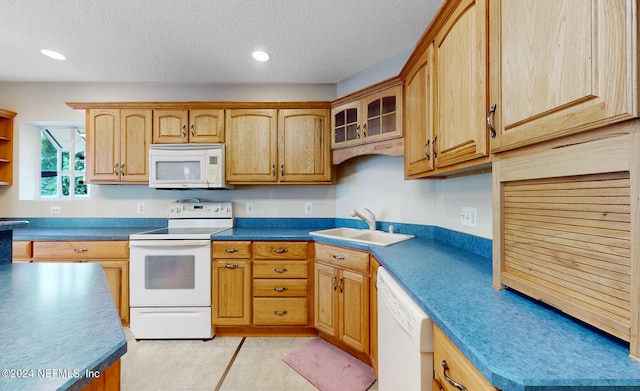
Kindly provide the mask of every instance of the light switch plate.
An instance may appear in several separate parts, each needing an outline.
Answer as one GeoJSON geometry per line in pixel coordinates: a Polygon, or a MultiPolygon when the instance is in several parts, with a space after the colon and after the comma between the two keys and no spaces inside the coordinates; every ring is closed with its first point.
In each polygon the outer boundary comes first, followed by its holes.
{"type": "Polygon", "coordinates": [[[254,213],[254,208],[253,203],[247,203],[246,206],[246,214],[249,215],[253,215],[254,213]]]}
{"type": "Polygon", "coordinates": [[[304,207],[305,214],[312,214],[312,202],[305,202],[304,207]]]}

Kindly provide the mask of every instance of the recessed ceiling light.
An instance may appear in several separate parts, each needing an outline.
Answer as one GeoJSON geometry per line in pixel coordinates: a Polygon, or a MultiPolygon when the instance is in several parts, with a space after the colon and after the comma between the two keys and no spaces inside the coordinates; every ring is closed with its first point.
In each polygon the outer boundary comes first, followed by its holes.
{"type": "Polygon", "coordinates": [[[264,62],[268,61],[270,57],[269,54],[263,51],[254,51],[252,54],[253,58],[258,61],[263,62],[264,62]]]}
{"type": "Polygon", "coordinates": [[[66,60],[66,57],[60,53],[50,50],[46,49],[42,49],[41,52],[44,55],[53,59],[60,60],[66,60]]]}

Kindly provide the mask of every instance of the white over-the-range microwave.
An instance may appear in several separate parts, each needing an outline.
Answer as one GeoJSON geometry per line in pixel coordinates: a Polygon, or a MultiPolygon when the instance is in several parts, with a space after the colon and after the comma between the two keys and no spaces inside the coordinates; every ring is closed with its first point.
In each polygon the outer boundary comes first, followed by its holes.
{"type": "Polygon", "coordinates": [[[199,189],[233,189],[234,187],[225,183],[225,155],[224,144],[151,144],[149,148],[149,187],[153,188],[174,189],[199,189]]]}

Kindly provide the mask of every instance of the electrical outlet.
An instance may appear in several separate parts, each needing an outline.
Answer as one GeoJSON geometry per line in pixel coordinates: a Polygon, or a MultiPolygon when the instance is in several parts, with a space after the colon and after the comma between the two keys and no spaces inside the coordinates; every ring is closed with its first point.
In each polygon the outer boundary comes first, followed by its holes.
{"type": "Polygon", "coordinates": [[[137,214],[144,214],[145,210],[145,206],[144,203],[137,203],[137,214]]]}
{"type": "Polygon", "coordinates": [[[469,227],[473,227],[473,228],[477,227],[477,208],[469,207],[462,207],[461,210],[461,225],[464,226],[469,227]]]}
{"type": "Polygon", "coordinates": [[[312,214],[312,202],[305,202],[304,207],[305,214],[312,214]]]}
{"type": "Polygon", "coordinates": [[[249,215],[253,215],[254,213],[254,207],[253,203],[247,203],[246,206],[246,214],[249,215]]]}
{"type": "Polygon", "coordinates": [[[51,206],[50,210],[51,214],[60,214],[61,212],[61,207],[59,206],[51,206]]]}

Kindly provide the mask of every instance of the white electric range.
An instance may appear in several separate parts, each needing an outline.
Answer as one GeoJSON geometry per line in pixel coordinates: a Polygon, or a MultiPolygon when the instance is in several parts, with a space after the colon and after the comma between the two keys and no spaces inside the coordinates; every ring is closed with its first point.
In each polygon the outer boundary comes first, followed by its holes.
{"type": "Polygon", "coordinates": [[[130,328],[136,339],[209,339],[213,337],[213,330],[211,324],[211,235],[233,227],[233,206],[231,202],[202,202],[197,199],[183,202],[175,202],[170,205],[168,227],[138,233],[130,235],[130,328]]]}

